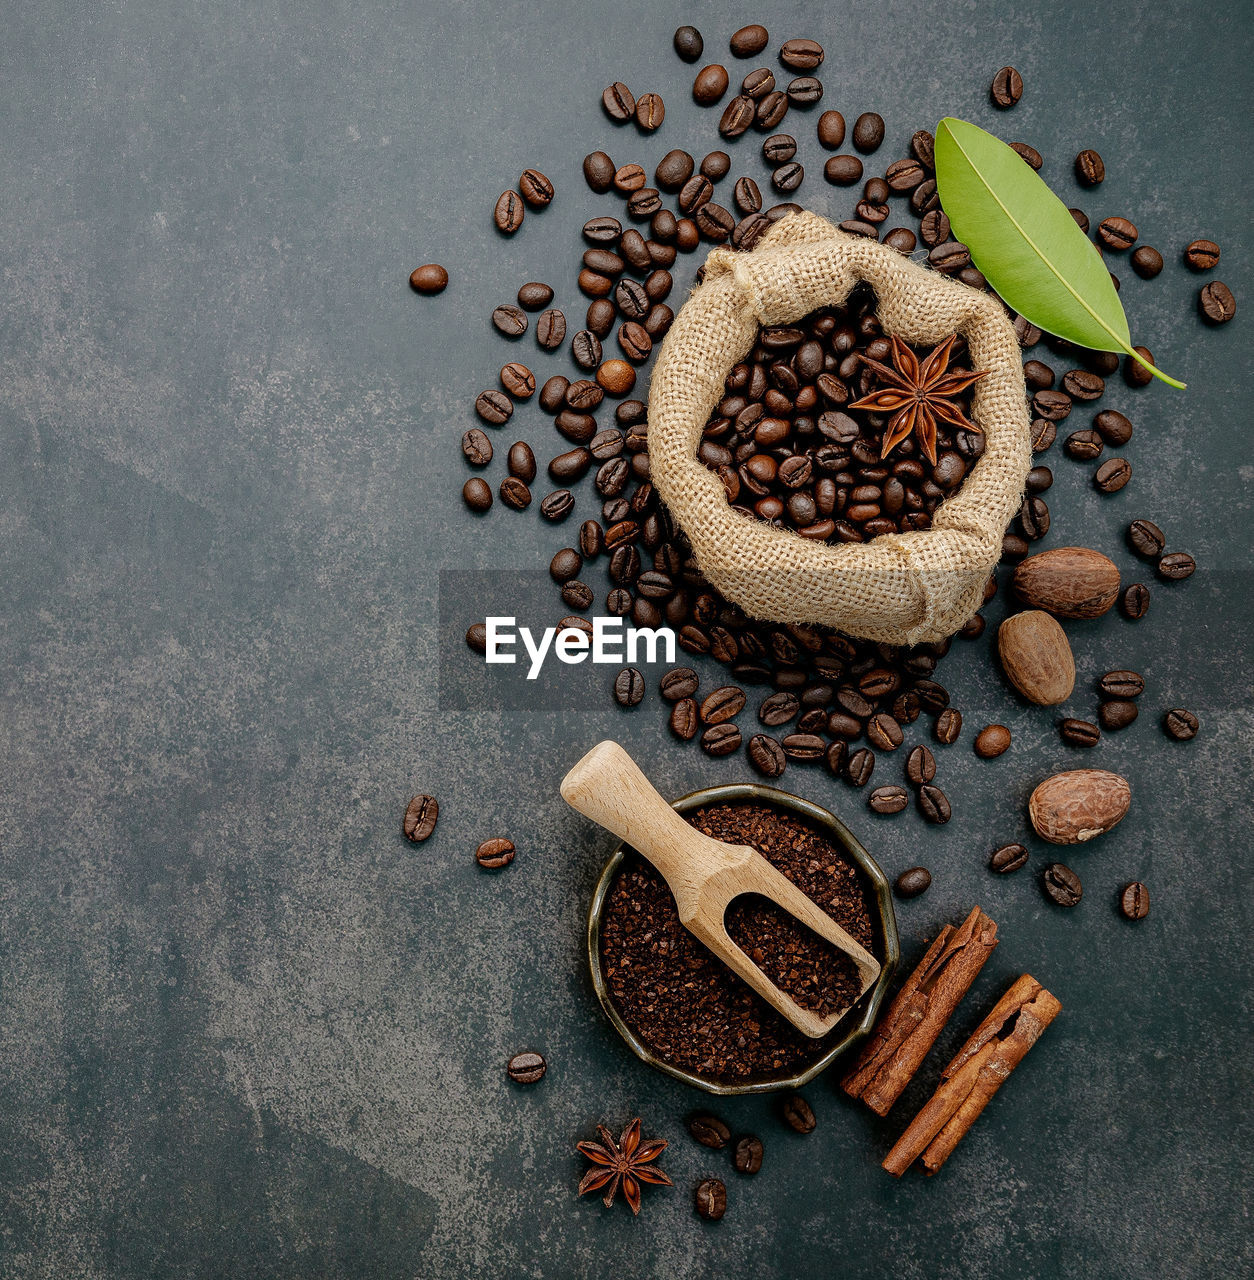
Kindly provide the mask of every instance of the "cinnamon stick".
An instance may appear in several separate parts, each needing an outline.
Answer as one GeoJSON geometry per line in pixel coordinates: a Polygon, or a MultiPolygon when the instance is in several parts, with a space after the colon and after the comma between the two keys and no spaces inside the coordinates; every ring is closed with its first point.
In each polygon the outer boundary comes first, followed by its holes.
{"type": "Polygon", "coordinates": [[[899,1177],[919,1157],[930,1175],[939,1169],[1015,1067],[1061,1010],[1061,1003],[1029,975],[1022,975],[1005,993],[943,1072],[942,1082],[887,1155],[882,1167],[899,1177]]]}
{"type": "Polygon", "coordinates": [[[900,1096],[997,944],[995,922],[976,906],[958,928],[946,924],[896,996],[841,1085],[851,1097],[858,1098],[883,1117],[900,1096]]]}

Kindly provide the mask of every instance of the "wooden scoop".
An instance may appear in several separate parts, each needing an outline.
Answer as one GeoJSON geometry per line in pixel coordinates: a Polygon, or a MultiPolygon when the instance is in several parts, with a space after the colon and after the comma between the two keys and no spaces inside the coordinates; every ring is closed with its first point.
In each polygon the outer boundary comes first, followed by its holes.
{"type": "Polygon", "coordinates": [[[823,1018],[804,1008],[772,982],[727,933],[723,917],[734,898],[751,893],[769,899],[854,960],[861,983],[859,996],[878,979],[880,964],[807,896],[751,847],[726,843],[700,833],[666,803],[623,748],[613,741],[602,741],[577,762],[561,782],[560,794],[572,807],[615,834],[647,858],[668,881],[683,925],[769,1004],[807,1036],[817,1039],[829,1033],[847,1010],[823,1018]]]}

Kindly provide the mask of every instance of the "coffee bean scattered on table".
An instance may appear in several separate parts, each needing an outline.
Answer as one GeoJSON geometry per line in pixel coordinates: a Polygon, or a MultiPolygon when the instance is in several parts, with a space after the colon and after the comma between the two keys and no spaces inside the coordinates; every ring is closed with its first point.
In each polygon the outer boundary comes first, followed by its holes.
{"type": "Polygon", "coordinates": [[[746,1135],[737,1139],[733,1152],[733,1165],[737,1172],[747,1175],[752,1175],[760,1172],[764,1154],[763,1144],[756,1136],[746,1135]]]}
{"type": "Polygon", "coordinates": [[[686,62],[694,62],[701,57],[704,47],[703,39],[698,29],[690,25],[682,25],[676,29],[673,38],[673,47],[680,58],[686,62]]]}
{"type": "Polygon", "coordinates": [[[538,1082],[544,1075],[547,1069],[547,1062],[540,1053],[526,1051],[513,1055],[507,1064],[506,1070],[510,1079],[521,1084],[532,1084],[538,1082]]]}
{"type": "Polygon", "coordinates": [[[475,850],[475,859],[481,868],[496,870],[506,867],[514,860],[516,849],[512,841],[502,837],[486,839],[475,850]]]}
{"type": "Polygon", "coordinates": [[[497,200],[494,210],[494,219],[497,229],[504,234],[512,235],[522,226],[525,215],[524,202],[516,191],[510,190],[502,193],[497,200]]]}
{"type": "Polygon", "coordinates": [[[1070,908],[1078,904],[1084,894],[1080,879],[1072,869],[1062,863],[1053,863],[1046,868],[1042,876],[1042,887],[1047,897],[1058,906],[1070,908]]]}
{"type": "Polygon", "coordinates": [[[781,1113],[786,1124],[796,1132],[804,1135],[813,1132],[816,1126],[816,1118],[811,1107],[804,1097],[799,1094],[791,1094],[784,1100],[781,1113]]]}
{"type": "Polygon", "coordinates": [[[696,1188],[695,1197],[696,1211],[700,1217],[708,1221],[718,1221],[725,1215],[727,1203],[726,1186],[720,1179],[710,1178],[702,1181],[696,1188]]]}
{"type": "Polygon", "coordinates": [[[917,866],[903,871],[897,878],[894,885],[894,889],[898,897],[904,899],[909,899],[920,895],[930,887],[932,880],[931,874],[925,867],[917,866]]]}
{"type": "Polygon", "coordinates": [[[480,477],[472,477],[464,483],[462,492],[463,500],[469,509],[479,514],[485,513],[491,508],[493,500],[492,490],[485,480],[480,477]]]}
{"type": "Polygon", "coordinates": [[[925,784],[919,788],[916,802],[919,812],[927,822],[938,825],[949,822],[952,815],[951,806],[945,793],[935,785],[925,784]]]}
{"type": "Polygon", "coordinates": [[[1189,710],[1182,708],[1176,708],[1168,711],[1165,715],[1163,721],[1164,730],[1168,736],[1178,741],[1188,741],[1195,737],[1199,728],[1199,722],[1197,716],[1189,710]]]}
{"type": "Polygon", "coordinates": [[[1198,301],[1199,311],[1203,319],[1210,324],[1215,325],[1225,324],[1232,319],[1236,311],[1236,299],[1227,285],[1220,281],[1211,281],[1199,290],[1198,301]]]}
{"type": "Polygon", "coordinates": [[[1212,241],[1199,239],[1190,243],[1184,251],[1183,257],[1186,264],[1190,269],[1200,272],[1210,270],[1217,266],[1220,258],[1220,247],[1212,241]]]}
{"type": "Polygon", "coordinates": [[[1142,882],[1134,881],[1124,886],[1120,895],[1120,911],[1128,920],[1137,921],[1143,919],[1148,915],[1150,907],[1148,889],[1142,882]]]}
{"type": "Polygon", "coordinates": [[[1013,66],[1007,66],[1000,69],[994,77],[990,89],[990,96],[994,105],[1002,109],[1007,109],[1015,105],[1021,98],[1023,91],[1023,82],[1020,74],[1013,66]]]}
{"type": "Polygon", "coordinates": [[[893,815],[904,811],[909,802],[909,795],[904,787],[893,785],[878,787],[872,791],[868,799],[868,806],[876,813],[882,815],[893,815]]]}
{"type": "Polygon", "coordinates": [[[1097,745],[1101,737],[1099,726],[1091,722],[1076,718],[1068,718],[1061,721],[1059,726],[1060,736],[1067,745],[1080,748],[1089,748],[1097,745]]]}
{"type": "Polygon", "coordinates": [[[1012,843],[1001,846],[994,850],[990,857],[989,864],[990,869],[999,874],[1008,874],[1022,868],[1027,863],[1029,856],[1028,851],[1022,844],[1012,843]]]}
{"type": "Polygon", "coordinates": [[[1120,699],[1111,699],[1100,702],[1098,710],[1098,717],[1102,727],[1109,731],[1117,731],[1127,727],[1135,721],[1138,715],[1138,708],[1134,701],[1120,699]]]}
{"type": "Polygon", "coordinates": [[[519,191],[528,206],[534,209],[543,209],[551,203],[555,194],[555,189],[551,181],[537,169],[529,168],[522,173],[519,182],[519,191]]]}
{"type": "Polygon", "coordinates": [[[703,1146],[716,1150],[724,1148],[730,1140],[731,1134],[725,1123],[716,1117],[704,1114],[693,1117],[689,1124],[689,1131],[692,1137],[703,1146]]]}
{"type": "Polygon", "coordinates": [[[1009,729],[999,724],[990,724],[981,730],[974,740],[974,748],[976,755],[983,759],[996,758],[1005,752],[1011,744],[1011,734],[1009,729]]]}
{"type": "Polygon", "coordinates": [[[730,37],[729,46],[732,53],[739,58],[750,57],[762,52],[768,44],[769,36],[767,29],[759,24],[750,24],[739,29],[730,37]]]}
{"type": "Polygon", "coordinates": [[[1156,567],[1159,577],[1167,581],[1180,581],[1192,575],[1196,568],[1196,564],[1192,556],[1183,552],[1170,552],[1160,557],[1156,567]]]}
{"type": "Polygon", "coordinates": [[[1074,164],[1074,171],[1078,182],[1085,187],[1094,187],[1103,182],[1106,175],[1104,161],[1098,152],[1092,149],[1085,149],[1077,154],[1074,164]]]}
{"type": "Polygon", "coordinates": [[[407,806],[403,821],[403,835],[413,843],[420,843],[428,839],[433,833],[438,819],[439,809],[437,799],[424,793],[412,797],[407,806]]]}
{"type": "Polygon", "coordinates": [[[613,696],[620,706],[627,708],[638,706],[643,699],[645,691],[645,681],[640,671],[636,668],[628,666],[621,669],[615,677],[613,688],[613,696]]]}
{"type": "Polygon", "coordinates": [[[417,292],[428,295],[434,295],[440,293],[447,287],[449,280],[448,272],[444,267],[437,264],[425,264],[414,269],[409,276],[409,282],[412,289],[417,292]]]}

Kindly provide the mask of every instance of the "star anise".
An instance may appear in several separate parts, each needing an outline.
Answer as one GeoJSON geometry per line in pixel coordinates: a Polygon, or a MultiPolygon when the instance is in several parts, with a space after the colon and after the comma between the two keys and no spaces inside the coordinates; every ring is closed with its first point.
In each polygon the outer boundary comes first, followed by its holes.
{"type": "Polygon", "coordinates": [[[886,385],[850,405],[851,409],[865,409],[880,413],[894,413],[885,430],[881,455],[882,459],[914,431],[926,457],[935,466],[938,420],[954,427],[977,431],[982,430],[963,415],[953,399],[988,373],[965,370],[949,371],[949,357],[958,335],[952,335],[927,355],[921,363],[911,348],[893,334],[891,338],[893,368],[860,354],[858,359],[874,372],[886,385]]]}
{"type": "Polygon", "coordinates": [[[605,1189],[603,1204],[610,1206],[620,1185],[633,1214],[639,1214],[641,1202],[641,1183],[671,1186],[672,1180],[652,1164],[669,1144],[664,1140],[641,1141],[641,1120],[637,1118],[630,1122],[617,1142],[603,1124],[597,1127],[601,1142],[579,1142],[576,1148],[595,1166],[585,1174],[579,1185],[579,1195],[605,1189]]]}

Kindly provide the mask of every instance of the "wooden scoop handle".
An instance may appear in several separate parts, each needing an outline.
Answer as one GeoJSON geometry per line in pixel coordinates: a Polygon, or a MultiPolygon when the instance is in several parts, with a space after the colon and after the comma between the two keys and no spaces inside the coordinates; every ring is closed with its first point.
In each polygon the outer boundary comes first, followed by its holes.
{"type": "Polygon", "coordinates": [[[560,794],[573,808],[615,834],[647,858],[662,873],[679,899],[685,886],[694,880],[694,858],[700,857],[703,839],[660,795],[626,751],[617,743],[608,739],[596,745],[570,769],[560,785],[560,794]]]}

